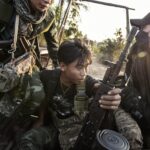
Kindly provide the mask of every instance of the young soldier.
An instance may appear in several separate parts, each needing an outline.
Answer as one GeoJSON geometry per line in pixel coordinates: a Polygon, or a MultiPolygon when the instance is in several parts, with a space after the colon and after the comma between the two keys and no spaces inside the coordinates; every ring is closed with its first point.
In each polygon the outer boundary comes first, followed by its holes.
{"type": "MultiPolygon", "coordinates": [[[[37,139],[45,139],[46,135],[48,137],[49,145],[51,146],[57,143],[56,141],[59,139],[60,145],[63,150],[67,150],[71,148],[74,144],[76,140],[82,125],[85,116],[88,111],[88,105],[90,108],[90,99],[95,93],[100,84],[98,81],[87,75],[87,70],[92,61],[90,52],[84,44],[79,40],[69,40],[62,43],[59,48],[58,54],[58,58],[60,65],[60,69],[54,70],[44,70],[41,74],[41,80],[43,84],[45,90],[46,98],[46,106],[47,112],[44,114],[41,113],[41,118],[44,117],[45,125],[51,124],[51,132],[46,127],[42,135],[39,131],[43,130],[44,127],[39,128],[34,130],[34,135],[29,132],[21,139],[25,149],[29,145],[35,149],[38,149],[38,146],[31,142],[31,140],[35,135],[37,141],[40,141],[37,139]],[[79,99],[83,101],[78,102],[79,99]]],[[[99,99],[99,107],[108,110],[114,110],[114,114],[118,126],[118,130],[123,131],[125,135],[129,134],[127,138],[128,138],[131,145],[131,149],[136,150],[142,148],[142,140],[141,133],[135,121],[131,121],[132,119],[129,115],[122,110],[118,109],[121,99],[120,95],[121,91],[119,88],[115,88],[109,91],[107,95],[102,95],[99,99]],[[119,122],[122,122],[121,126],[119,122]]],[[[54,148],[59,149],[58,147],[54,148]]],[[[42,145],[39,146],[42,147],[42,145]]]]}
{"type": "Polygon", "coordinates": [[[149,13],[142,19],[131,19],[131,25],[139,27],[139,31],[136,37],[136,41],[132,48],[128,57],[128,62],[126,70],[127,74],[129,78],[129,83],[127,87],[124,91],[124,96],[122,102],[122,106],[126,111],[130,113],[135,120],[136,120],[140,127],[142,132],[144,145],[144,149],[150,149],[150,91],[149,93],[150,87],[150,67],[149,69],[150,61],[150,13],[149,13]]]}

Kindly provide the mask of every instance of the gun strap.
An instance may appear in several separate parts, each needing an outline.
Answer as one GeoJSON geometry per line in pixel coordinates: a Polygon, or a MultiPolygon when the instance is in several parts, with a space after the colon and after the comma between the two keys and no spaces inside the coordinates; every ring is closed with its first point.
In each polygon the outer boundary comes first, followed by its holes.
{"type": "Polygon", "coordinates": [[[14,54],[16,50],[17,40],[18,35],[19,21],[19,15],[16,15],[15,23],[14,28],[14,35],[13,42],[11,46],[12,49],[7,52],[10,53],[12,56],[12,62],[14,59],[14,54]]]}

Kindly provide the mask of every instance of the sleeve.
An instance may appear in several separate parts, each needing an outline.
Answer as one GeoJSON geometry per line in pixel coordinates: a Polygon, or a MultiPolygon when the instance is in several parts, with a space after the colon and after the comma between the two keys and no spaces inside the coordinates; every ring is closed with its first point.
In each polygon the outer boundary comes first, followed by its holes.
{"type": "Polygon", "coordinates": [[[58,65],[57,53],[58,51],[58,40],[56,36],[57,30],[56,26],[55,21],[54,21],[48,31],[44,33],[45,40],[46,40],[48,52],[49,56],[52,60],[54,67],[58,65]]]}

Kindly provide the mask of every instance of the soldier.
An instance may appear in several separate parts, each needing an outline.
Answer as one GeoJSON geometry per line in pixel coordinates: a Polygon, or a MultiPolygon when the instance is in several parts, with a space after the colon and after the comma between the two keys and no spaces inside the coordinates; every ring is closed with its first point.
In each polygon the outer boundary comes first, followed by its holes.
{"type": "MultiPolygon", "coordinates": [[[[60,69],[54,70],[46,70],[42,71],[40,76],[45,90],[46,98],[44,110],[48,110],[45,113],[41,110],[41,116],[39,122],[44,118],[44,122],[43,127],[34,130],[34,135],[32,130],[26,133],[24,137],[20,140],[23,142],[19,145],[24,145],[23,149],[27,149],[31,147],[36,150],[45,147],[41,144],[48,145],[48,141],[51,149],[60,149],[67,150],[71,148],[74,144],[78,136],[80,130],[82,126],[83,121],[88,111],[92,97],[99,86],[100,82],[94,79],[90,76],[86,75],[88,66],[92,62],[91,58],[91,54],[87,47],[79,40],[67,40],[60,45],[58,52],[58,58],[60,65],[60,69]],[[35,143],[39,143],[40,139],[47,139],[44,143],[36,144],[35,143]],[[51,132],[47,127],[51,124],[51,132]],[[32,141],[32,138],[34,138],[34,144],[32,141]],[[57,144],[58,147],[55,147],[54,144],[57,144]],[[79,97],[78,93],[82,93],[79,97]],[[77,100],[82,99],[80,102],[77,100]],[[60,147],[58,146],[60,142],[60,147]]],[[[118,109],[121,99],[120,95],[121,91],[119,88],[115,88],[109,91],[107,95],[102,95],[99,101],[99,107],[107,110],[108,109],[114,110],[114,114],[118,131],[122,132],[128,139],[132,149],[136,150],[141,149],[142,145],[142,138],[140,130],[138,126],[134,120],[126,112],[119,108],[118,109]]]]}
{"type": "Polygon", "coordinates": [[[149,66],[150,62],[150,13],[148,13],[144,18],[140,19],[130,19],[131,25],[136,26],[139,28],[139,32],[136,36],[136,41],[131,49],[130,53],[128,57],[128,61],[126,71],[128,77],[129,77],[128,81],[129,81],[128,85],[125,89],[123,93],[123,97],[122,106],[126,111],[130,113],[135,120],[136,120],[140,127],[142,132],[144,145],[144,149],[150,149],[150,92],[149,94],[150,86],[150,70],[149,66]]]}
{"type": "MultiPolygon", "coordinates": [[[[52,6],[52,0],[23,0],[25,1],[18,0],[14,0],[14,1],[10,0],[4,1],[2,0],[2,2],[0,2],[1,7],[7,8],[6,9],[6,10],[2,9],[0,12],[2,14],[6,13],[1,11],[8,11],[6,12],[11,14],[7,17],[4,15],[0,15],[0,40],[1,44],[2,42],[10,41],[10,43],[8,42],[8,46],[5,48],[3,48],[3,54],[1,50],[0,57],[0,61],[3,62],[7,62],[11,59],[10,49],[12,49],[11,44],[10,46],[11,42],[15,37],[14,36],[15,33],[14,28],[17,28],[15,24],[15,19],[16,15],[19,15],[19,22],[18,37],[18,41],[20,37],[24,37],[31,42],[31,44],[36,46],[35,50],[36,54],[36,59],[39,59],[40,54],[39,49],[37,36],[42,33],[44,33],[44,36],[47,43],[47,47],[49,56],[52,60],[54,66],[55,68],[58,64],[57,59],[57,55],[58,43],[56,37],[56,30],[57,32],[55,21],[55,17],[52,6]],[[4,18],[8,18],[7,20],[4,18]]],[[[15,57],[19,56],[23,53],[24,53],[22,46],[19,50],[15,51],[15,57]]],[[[39,66],[39,60],[35,60],[37,61],[39,66]]],[[[17,44],[18,48],[19,46],[19,42],[17,44]]]]}
{"type": "Polygon", "coordinates": [[[55,18],[51,7],[52,1],[48,0],[12,0],[2,0],[0,3],[0,63],[0,127],[0,149],[16,149],[19,137],[28,130],[33,127],[33,122],[38,119],[38,110],[45,95],[44,96],[43,86],[40,80],[39,75],[39,70],[35,61],[39,63],[38,58],[39,53],[38,48],[37,37],[39,34],[44,32],[45,37],[48,45],[49,55],[53,62],[54,66],[58,65],[57,64],[57,43],[55,39],[55,18]],[[6,16],[5,17],[5,12],[1,11],[7,11],[6,16]],[[7,13],[10,13],[9,16],[7,13]],[[33,47],[36,45],[36,48],[33,47]]]}

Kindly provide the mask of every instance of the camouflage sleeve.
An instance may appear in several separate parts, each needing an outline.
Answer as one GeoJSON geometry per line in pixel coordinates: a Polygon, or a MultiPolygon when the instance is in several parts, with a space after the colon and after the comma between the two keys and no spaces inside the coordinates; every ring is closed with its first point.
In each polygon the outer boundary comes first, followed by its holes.
{"type": "Polygon", "coordinates": [[[45,39],[47,43],[47,47],[49,55],[50,59],[51,58],[54,65],[54,66],[57,65],[58,65],[57,57],[58,47],[58,41],[56,36],[57,30],[55,23],[55,21],[54,21],[50,28],[47,32],[44,33],[45,39]]]}
{"type": "Polygon", "coordinates": [[[51,149],[55,150],[53,149],[59,149],[58,137],[58,133],[56,129],[52,126],[48,126],[50,127],[44,127],[34,128],[26,132],[18,141],[17,146],[18,144],[18,149],[21,150],[34,150],[49,149],[49,150],[51,149]]]}
{"type": "MultiPolygon", "coordinates": [[[[45,94],[43,88],[43,86],[40,80],[39,73],[40,72],[33,72],[31,76],[29,75],[27,79],[29,81],[25,81],[23,82],[27,82],[27,86],[24,90],[25,94],[24,95],[24,99],[19,109],[20,109],[18,116],[18,117],[22,117],[24,119],[18,124],[22,123],[20,124],[24,125],[28,119],[35,120],[38,118],[39,113],[39,109],[41,105],[41,104],[45,98],[45,94]]],[[[16,119],[19,120],[19,119],[20,118],[16,119]]]]}
{"type": "Polygon", "coordinates": [[[143,139],[141,131],[138,125],[135,120],[131,117],[129,113],[126,112],[122,109],[120,108],[116,110],[115,109],[114,114],[116,123],[118,131],[126,137],[129,142],[130,146],[130,149],[133,150],[138,150],[142,149],[143,145],[143,139]]]}

